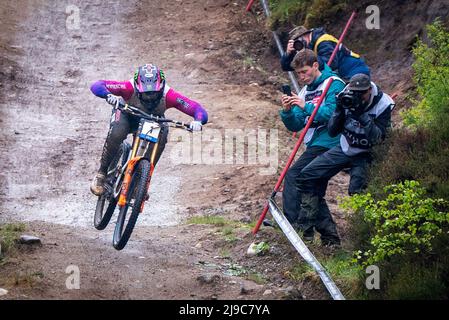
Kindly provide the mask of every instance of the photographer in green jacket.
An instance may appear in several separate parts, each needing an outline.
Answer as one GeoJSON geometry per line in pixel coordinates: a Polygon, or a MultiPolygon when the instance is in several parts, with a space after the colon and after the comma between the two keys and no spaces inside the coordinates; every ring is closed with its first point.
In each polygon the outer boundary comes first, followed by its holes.
{"type": "MultiPolygon", "coordinates": [[[[284,94],[281,99],[283,108],[280,112],[281,119],[288,129],[295,132],[303,129],[308,121],[330,78],[334,79],[304,139],[307,148],[297,161],[291,166],[285,177],[283,195],[283,209],[287,218],[298,230],[303,232],[304,240],[309,241],[314,239],[314,227],[303,227],[312,225],[308,222],[308,217],[300,214],[301,203],[301,195],[298,190],[298,178],[302,170],[315,158],[330,149],[339,144],[340,136],[330,137],[327,128],[328,122],[336,107],[336,94],[344,89],[345,83],[326,65],[320,72],[317,58],[313,50],[305,49],[298,52],[292,62],[292,66],[297,74],[300,81],[305,85],[299,93],[291,96],[284,94]]],[[[317,186],[316,192],[320,198],[320,209],[319,222],[314,224],[316,231],[321,234],[321,240],[324,245],[339,241],[336,227],[324,198],[328,181],[323,179],[317,186]]]]}

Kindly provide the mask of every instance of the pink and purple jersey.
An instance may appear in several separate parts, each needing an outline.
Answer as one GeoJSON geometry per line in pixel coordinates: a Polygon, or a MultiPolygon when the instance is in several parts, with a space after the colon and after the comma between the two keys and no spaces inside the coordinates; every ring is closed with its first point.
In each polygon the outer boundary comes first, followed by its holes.
{"type": "MultiPolygon", "coordinates": [[[[166,83],[164,93],[165,108],[175,108],[192,117],[196,120],[202,122],[202,124],[206,124],[208,120],[208,115],[206,111],[199,103],[184,96],[172,89],[166,83]]],[[[108,94],[113,94],[121,97],[127,102],[129,101],[135,92],[132,80],[125,81],[100,80],[91,85],[91,89],[92,93],[99,97],[106,99],[108,94]]]]}

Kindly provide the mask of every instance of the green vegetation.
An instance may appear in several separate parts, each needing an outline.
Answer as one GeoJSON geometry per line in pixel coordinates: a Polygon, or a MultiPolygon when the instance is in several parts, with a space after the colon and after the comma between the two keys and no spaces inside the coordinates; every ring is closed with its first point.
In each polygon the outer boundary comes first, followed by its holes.
{"type": "Polygon", "coordinates": [[[188,219],[186,223],[189,224],[200,224],[213,225],[219,227],[226,227],[223,231],[229,234],[231,233],[229,229],[241,228],[246,229],[252,229],[255,225],[255,221],[248,224],[233,220],[225,219],[224,217],[215,215],[206,215],[204,216],[195,216],[188,219]]]}
{"type": "Polygon", "coordinates": [[[227,220],[220,216],[211,215],[208,215],[204,216],[196,216],[188,219],[187,222],[189,224],[206,224],[218,226],[223,226],[230,223],[227,220]]]}
{"type": "Polygon", "coordinates": [[[310,266],[305,262],[301,262],[301,263],[294,265],[292,269],[285,272],[284,271],[284,276],[291,279],[295,281],[301,281],[305,279],[307,277],[313,274],[316,274],[312,267],[310,266]]]}
{"type": "Polygon", "coordinates": [[[224,237],[225,241],[232,243],[236,242],[240,239],[235,235],[235,228],[232,226],[224,226],[220,231],[220,232],[224,237]]]}
{"type": "Polygon", "coordinates": [[[406,127],[394,131],[386,146],[382,147],[378,151],[380,163],[372,170],[372,181],[370,192],[374,193],[378,190],[382,190],[383,186],[407,180],[417,180],[424,186],[431,196],[440,198],[449,199],[449,146],[449,58],[449,32],[443,28],[442,23],[438,20],[427,28],[430,41],[430,46],[419,40],[413,51],[415,62],[413,66],[415,71],[414,78],[417,88],[418,98],[411,101],[413,106],[402,113],[406,127]]]}
{"type": "Polygon", "coordinates": [[[346,7],[348,1],[344,0],[274,0],[269,2],[272,12],[271,21],[272,25],[278,22],[285,22],[287,21],[296,25],[304,25],[307,27],[315,27],[322,24],[325,21],[343,11],[346,7]]]}
{"type": "Polygon", "coordinates": [[[0,226],[0,244],[1,248],[0,263],[4,257],[4,254],[13,251],[16,243],[21,232],[25,230],[24,224],[16,223],[12,224],[7,224],[0,226]]]}
{"type": "Polygon", "coordinates": [[[220,255],[223,258],[227,258],[225,259],[231,258],[231,252],[229,248],[224,247],[219,249],[221,250],[219,251],[220,255]]]}
{"type": "Polygon", "coordinates": [[[428,33],[431,40],[431,48],[419,39],[413,51],[416,60],[413,66],[415,72],[414,79],[417,85],[417,92],[422,99],[414,101],[415,106],[409,110],[403,113],[405,124],[410,126],[436,129],[434,133],[440,138],[449,137],[449,126],[444,126],[442,129],[440,125],[449,119],[449,37],[441,22],[437,20],[434,24],[427,26],[428,33]]]}
{"type": "Polygon", "coordinates": [[[208,215],[204,216],[196,216],[189,219],[187,221],[188,224],[199,224],[212,225],[218,227],[218,233],[222,235],[224,240],[230,244],[234,243],[241,240],[235,233],[239,230],[243,230],[247,231],[252,229],[255,225],[255,221],[249,224],[233,220],[226,219],[220,216],[212,215],[208,215]]]}
{"type": "MultiPolygon", "coordinates": [[[[351,252],[343,250],[340,250],[332,255],[320,256],[319,259],[323,266],[328,272],[331,277],[339,287],[345,297],[349,299],[360,298],[364,295],[363,288],[364,282],[360,281],[364,276],[364,272],[353,260],[351,252]]],[[[305,262],[301,262],[293,266],[294,267],[284,273],[285,276],[295,281],[304,281],[305,279],[319,277],[310,265],[305,262]]]]}
{"type": "MultiPolygon", "coordinates": [[[[447,299],[449,295],[449,208],[449,161],[449,59],[449,33],[438,20],[427,27],[430,43],[428,45],[419,40],[413,50],[414,59],[414,80],[417,86],[417,98],[411,101],[412,107],[402,112],[405,126],[392,132],[385,145],[379,147],[377,151],[377,162],[372,168],[370,174],[370,183],[366,194],[354,196],[343,201],[343,206],[353,211],[350,220],[352,240],[356,252],[354,260],[362,271],[367,265],[374,264],[380,268],[381,290],[364,290],[357,295],[361,298],[376,299],[447,299]]],[[[360,274],[359,285],[364,283],[366,275],[360,274]]]]}
{"type": "Polygon", "coordinates": [[[323,267],[324,267],[346,297],[350,299],[356,298],[360,298],[363,293],[365,274],[353,260],[351,252],[340,250],[333,255],[325,257],[322,261],[323,267]],[[363,282],[359,280],[363,278],[363,282]]]}
{"type": "Polygon", "coordinates": [[[449,208],[449,202],[439,199],[427,198],[425,189],[421,187],[417,181],[406,181],[395,185],[391,185],[384,188],[385,195],[377,202],[370,193],[357,195],[345,199],[343,207],[351,209],[358,213],[363,213],[364,221],[371,226],[370,249],[364,251],[359,250],[356,254],[356,260],[364,267],[373,264],[377,264],[398,255],[413,254],[435,254],[432,243],[439,237],[447,235],[449,231],[449,212],[443,212],[438,209],[449,208]]]}
{"type": "Polygon", "coordinates": [[[267,283],[267,280],[264,275],[258,272],[251,271],[247,274],[246,279],[249,280],[253,281],[256,283],[262,285],[267,283]]]}
{"type": "Polygon", "coordinates": [[[270,248],[270,246],[267,242],[263,242],[263,241],[256,244],[254,248],[257,255],[263,255],[269,252],[270,248]]]}
{"type": "Polygon", "coordinates": [[[225,272],[226,275],[233,276],[243,276],[245,279],[253,281],[257,283],[258,284],[265,284],[267,281],[265,277],[260,273],[252,270],[250,270],[240,265],[233,263],[229,264],[228,263],[228,268],[225,272]]]}
{"type": "Polygon", "coordinates": [[[35,286],[38,282],[44,278],[44,274],[41,271],[35,272],[28,270],[27,270],[23,272],[16,272],[12,281],[15,286],[27,286],[31,288],[35,286]]]}

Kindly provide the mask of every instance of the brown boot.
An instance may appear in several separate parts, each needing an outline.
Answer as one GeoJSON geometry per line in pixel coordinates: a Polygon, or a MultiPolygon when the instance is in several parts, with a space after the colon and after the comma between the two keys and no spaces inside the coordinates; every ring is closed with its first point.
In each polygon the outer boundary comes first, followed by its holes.
{"type": "Polygon", "coordinates": [[[97,173],[93,180],[91,184],[90,189],[93,194],[97,196],[101,196],[104,192],[104,186],[103,186],[105,179],[105,174],[104,174],[100,172],[98,173],[97,173]]]}

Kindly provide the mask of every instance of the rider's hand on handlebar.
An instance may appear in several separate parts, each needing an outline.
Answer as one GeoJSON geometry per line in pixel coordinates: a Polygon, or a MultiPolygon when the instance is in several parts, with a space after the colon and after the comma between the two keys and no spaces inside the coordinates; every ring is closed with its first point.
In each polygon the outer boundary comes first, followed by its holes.
{"type": "Polygon", "coordinates": [[[118,108],[120,103],[123,104],[125,103],[123,98],[122,97],[111,94],[108,94],[106,99],[109,104],[113,105],[117,108],[118,108]]]}
{"type": "Polygon", "coordinates": [[[202,129],[202,125],[201,121],[197,121],[195,120],[190,123],[190,129],[193,131],[201,131],[202,129]]]}

